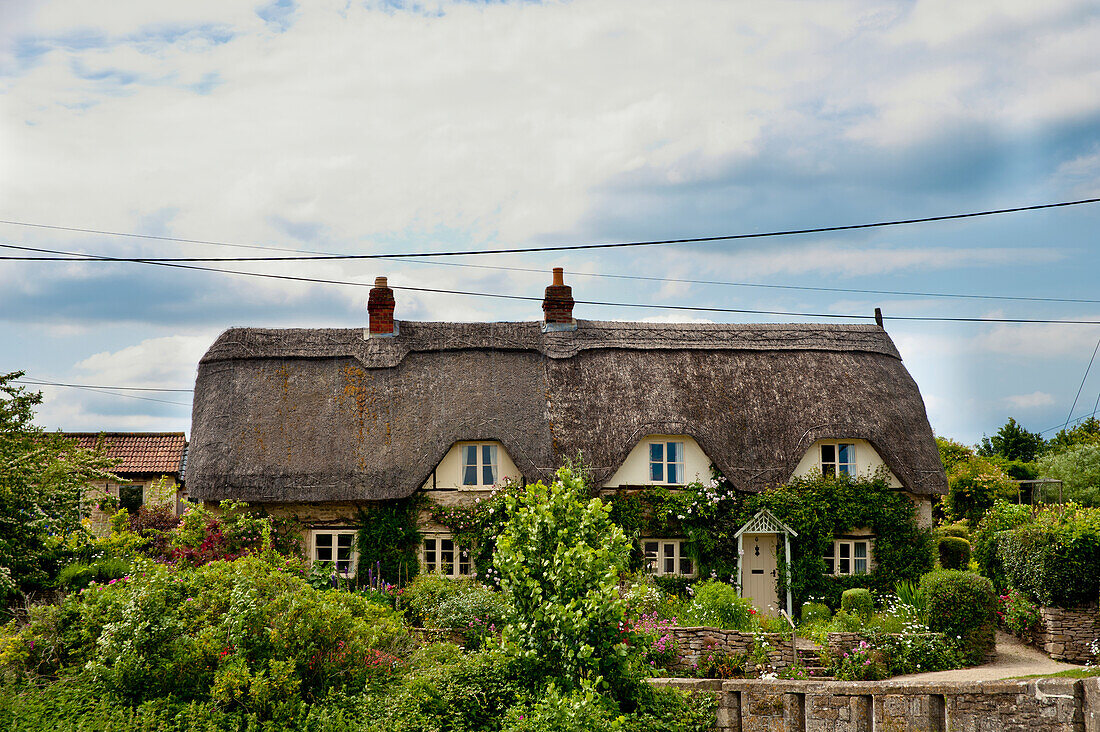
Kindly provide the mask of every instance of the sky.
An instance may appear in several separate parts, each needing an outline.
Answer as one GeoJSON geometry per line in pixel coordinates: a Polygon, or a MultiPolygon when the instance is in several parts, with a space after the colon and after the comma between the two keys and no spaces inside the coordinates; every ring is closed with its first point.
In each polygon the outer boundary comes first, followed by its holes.
{"type": "MultiPolygon", "coordinates": [[[[261,256],[279,253],[228,244],[335,253],[385,254],[717,236],[918,218],[1100,197],[1100,5],[1091,0],[725,2],[716,0],[525,2],[241,2],[198,0],[180,3],[0,0],[0,244],[117,256],[261,256]],[[222,245],[89,233],[46,226],[218,242],[222,245]]],[[[96,386],[190,389],[203,351],[227,327],[356,327],[366,325],[367,286],[380,274],[396,285],[541,297],[553,266],[562,266],[576,298],[661,307],[577,305],[575,316],[591,319],[739,322],[868,322],[853,320],[671,310],[670,305],[868,316],[877,308],[922,392],[934,431],[973,444],[1011,417],[1048,437],[1068,419],[1090,414],[1100,396],[1100,362],[1082,379],[1100,337],[1100,325],[891,320],[911,316],[1100,321],[1100,203],[901,227],[639,248],[425,259],[215,264],[209,266],[355,282],[361,286],[308,283],[125,263],[0,261],[0,373],[23,370],[29,379],[96,386]],[[912,293],[966,294],[1043,300],[930,297],[912,293]]],[[[189,393],[44,387],[39,425],[71,431],[190,431],[189,393]]],[[[537,320],[539,302],[397,290],[397,318],[411,320],[537,320]]]]}

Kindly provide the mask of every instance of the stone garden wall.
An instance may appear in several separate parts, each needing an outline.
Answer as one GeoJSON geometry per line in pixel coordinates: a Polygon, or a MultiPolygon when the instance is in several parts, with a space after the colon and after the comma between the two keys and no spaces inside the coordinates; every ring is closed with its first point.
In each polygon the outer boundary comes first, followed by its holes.
{"type": "MultiPolygon", "coordinates": [[[[694,669],[702,657],[712,653],[725,655],[752,654],[754,647],[754,633],[706,627],[675,627],[666,630],[676,641],[679,651],[679,659],[670,670],[681,671],[689,671],[694,669]]],[[[777,670],[787,667],[793,662],[791,640],[778,634],[764,634],[764,638],[768,645],[768,653],[772,669],[777,670]]],[[[747,667],[748,671],[752,672],[754,665],[750,662],[747,667]]]]}
{"type": "Polygon", "coordinates": [[[1100,647],[1100,608],[1094,606],[1068,609],[1049,607],[1040,607],[1040,628],[1033,633],[1032,642],[1054,659],[1075,663],[1100,663],[1100,656],[1097,652],[1100,647]]]}
{"type": "Polygon", "coordinates": [[[1100,678],[1083,679],[1052,678],[1046,679],[943,683],[918,683],[893,681],[859,682],[772,680],[726,680],[656,679],[653,684],[679,688],[687,691],[716,692],[719,696],[717,732],[987,732],[994,729],[998,732],[1100,732],[1100,678]]]}

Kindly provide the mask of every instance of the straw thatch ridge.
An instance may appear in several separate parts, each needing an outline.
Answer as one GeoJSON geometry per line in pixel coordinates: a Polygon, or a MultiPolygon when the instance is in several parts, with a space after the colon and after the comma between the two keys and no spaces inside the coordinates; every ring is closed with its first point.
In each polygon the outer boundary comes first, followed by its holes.
{"type": "Polygon", "coordinates": [[[543,477],[580,449],[598,482],[606,481],[638,441],[650,434],[690,434],[738,489],[753,491],[787,480],[810,445],[822,438],[863,438],[872,444],[908,492],[927,495],[945,491],[945,479],[920,394],[889,337],[878,326],[659,324],[580,321],[577,331],[542,333],[539,323],[400,323],[397,337],[365,339],[360,329],[273,330],[239,328],[224,332],[201,360],[196,384],[188,480],[192,497],[272,502],[365,501],[404,497],[422,486],[453,443],[466,440],[499,440],[528,480],[543,477]]]}

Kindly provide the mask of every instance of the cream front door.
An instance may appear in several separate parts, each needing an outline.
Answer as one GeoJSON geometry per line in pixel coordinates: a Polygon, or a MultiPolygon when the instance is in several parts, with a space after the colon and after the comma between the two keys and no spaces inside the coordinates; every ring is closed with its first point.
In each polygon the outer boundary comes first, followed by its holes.
{"type": "Polygon", "coordinates": [[[742,597],[751,598],[754,606],[758,612],[770,615],[778,615],[779,604],[776,592],[777,572],[777,535],[772,533],[742,535],[742,597]]]}

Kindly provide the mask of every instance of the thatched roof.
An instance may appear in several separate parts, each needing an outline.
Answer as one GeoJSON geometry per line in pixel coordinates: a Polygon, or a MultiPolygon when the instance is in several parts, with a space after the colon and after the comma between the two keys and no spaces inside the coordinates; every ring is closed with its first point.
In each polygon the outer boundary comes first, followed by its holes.
{"type": "Polygon", "coordinates": [[[499,440],[528,480],[545,476],[580,449],[598,481],[606,481],[640,439],[654,433],[691,435],[737,488],[753,492],[788,479],[810,444],[823,437],[868,439],[907,490],[921,495],[945,491],[945,479],[921,396],[888,335],[879,326],[664,324],[580,321],[576,331],[542,333],[540,323],[452,323],[400,322],[398,336],[365,340],[361,329],[280,330],[239,328],[224,332],[201,360],[196,384],[188,475],[192,498],[282,502],[379,500],[409,495],[425,482],[453,443],[466,440],[499,440]]]}

